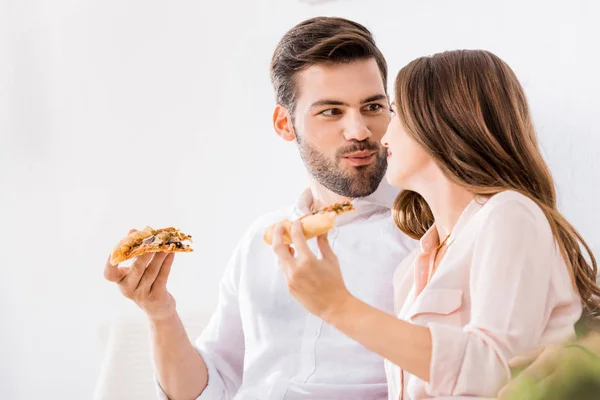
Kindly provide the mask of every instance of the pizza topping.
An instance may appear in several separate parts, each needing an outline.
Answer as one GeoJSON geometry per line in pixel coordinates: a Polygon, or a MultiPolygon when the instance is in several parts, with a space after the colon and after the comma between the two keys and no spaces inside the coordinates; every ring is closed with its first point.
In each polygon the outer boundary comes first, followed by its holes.
{"type": "Polygon", "coordinates": [[[164,244],[169,245],[174,244],[177,248],[181,248],[183,247],[183,243],[177,239],[170,239],[164,244]]]}
{"type": "Polygon", "coordinates": [[[136,244],[131,245],[130,251],[139,246],[145,246],[155,248],[163,246],[175,245],[176,248],[181,249],[188,246],[181,242],[187,240],[191,241],[191,236],[182,233],[178,231],[160,231],[154,235],[146,238],[136,244]]]}
{"type": "Polygon", "coordinates": [[[313,212],[312,214],[314,215],[316,214],[323,213],[331,211],[335,212],[337,214],[345,213],[346,212],[352,211],[354,210],[354,206],[349,202],[344,202],[346,203],[339,203],[329,206],[325,207],[313,212]]]}
{"type": "Polygon", "coordinates": [[[141,244],[144,245],[148,245],[155,241],[155,236],[151,236],[151,237],[144,239],[141,244]]]}

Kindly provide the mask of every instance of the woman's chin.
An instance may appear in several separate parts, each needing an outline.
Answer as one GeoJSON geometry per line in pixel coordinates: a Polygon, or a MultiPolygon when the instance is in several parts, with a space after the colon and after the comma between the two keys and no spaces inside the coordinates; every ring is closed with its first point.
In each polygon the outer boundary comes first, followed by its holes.
{"type": "Polygon", "coordinates": [[[389,185],[390,185],[394,187],[402,189],[403,187],[401,178],[400,180],[397,174],[390,173],[388,168],[388,172],[386,172],[385,178],[389,185]]]}

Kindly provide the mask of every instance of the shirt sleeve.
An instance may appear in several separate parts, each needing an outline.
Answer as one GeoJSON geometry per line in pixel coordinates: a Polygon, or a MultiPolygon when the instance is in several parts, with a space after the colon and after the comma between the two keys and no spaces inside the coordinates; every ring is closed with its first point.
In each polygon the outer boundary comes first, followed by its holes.
{"type": "MultiPolygon", "coordinates": [[[[241,270],[245,261],[245,256],[249,241],[249,233],[240,242],[236,248],[228,264],[219,288],[219,298],[217,307],[200,337],[196,340],[194,346],[205,362],[208,372],[208,383],[202,394],[195,400],[231,400],[241,385],[245,347],[243,330],[240,313],[238,292],[241,270]]],[[[163,400],[168,399],[155,378],[158,399],[163,400]]]]}
{"type": "Polygon", "coordinates": [[[432,357],[430,371],[430,380],[427,386],[428,394],[435,396],[459,396],[463,395],[493,397],[510,378],[509,359],[515,354],[532,347],[538,345],[551,311],[549,292],[551,275],[567,268],[557,255],[558,249],[549,225],[543,214],[535,213],[524,204],[515,200],[497,205],[491,211],[474,246],[470,274],[471,320],[464,328],[434,323],[429,324],[432,340],[432,357]]]}

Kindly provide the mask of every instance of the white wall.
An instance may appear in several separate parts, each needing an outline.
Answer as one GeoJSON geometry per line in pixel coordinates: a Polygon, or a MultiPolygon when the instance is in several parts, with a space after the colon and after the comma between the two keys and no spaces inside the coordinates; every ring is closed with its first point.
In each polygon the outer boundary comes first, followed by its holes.
{"type": "Polygon", "coordinates": [[[195,253],[178,257],[169,284],[181,310],[212,309],[216,303],[217,284],[231,250],[249,223],[260,214],[294,201],[306,180],[294,147],[276,138],[270,123],[273,102],[267,67],[273,48],[285,31],[301,20],[316,15],[337,15],[356,19],[371,29],[388,58],[392,80],[400,67],[417,56],[454,48],[484,48],[494,51],[512,65],[526,87],[546,156],[559,186],[561,208],[599,254],[600,134],[596,121],[600,110],[598,66],[598,8],[593,1],[391,1],[341,0],[312,6],[294,0],[162,1],[0,0],[0,241],[3,251],[0,266],[0,397],[14,399],[50,398],[78,399],[91,398],[101,357],[98,341],[98,328],[116,314],[140,312],[101,277],[104,261],[113,244],[132,227],[175,225],[196,237],[195,253]]]}

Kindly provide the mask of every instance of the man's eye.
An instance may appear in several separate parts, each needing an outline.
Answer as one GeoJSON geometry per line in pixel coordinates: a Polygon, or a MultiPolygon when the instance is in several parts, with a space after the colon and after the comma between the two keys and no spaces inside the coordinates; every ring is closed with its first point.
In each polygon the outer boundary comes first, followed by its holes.
{"type": "Polygon", "coordinates": [[[365,108],[370,112],[375,112],[380,111],[383,107],[379,104],[370,104],[365,108]]]}
{"type": "Polygon", "coordinates": [[[334,116],[341,115],[342,111],[336,108],[332,108],[334,109],[330,109],[324,110],[324,111],[320,113],[325,116],[334,116]]]}

